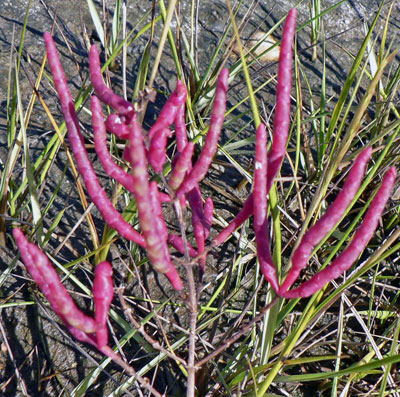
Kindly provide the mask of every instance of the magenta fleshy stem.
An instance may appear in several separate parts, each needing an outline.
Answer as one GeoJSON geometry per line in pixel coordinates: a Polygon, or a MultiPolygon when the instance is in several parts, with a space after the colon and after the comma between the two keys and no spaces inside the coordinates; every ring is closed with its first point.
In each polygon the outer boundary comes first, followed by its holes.
{"type": "Polygon", "coordinates": [[[224,120],[224,118],[226,107],[226,99],[228,87],[228,81],[229,73],[228,69],[223,69],[220,75],[217,83],[216,92],[210,124],[204,146],[198,159],[193,168],[180,187],[177,192],[178,197],[192,190],[205,176],[208,170],[212,160],[217,150],[218,141],[224,120]]]}
{"type": "MultiPolygon", "coordinates": [[[[51,35],[47,32],[44,33],[44,38],[48,60],[51,70],[53,77],[56,90],[59,96],[62,108],[63,114],[65,113],[64,117],[68,117],[69,124],[75,124],[74,121],[73,116],[70,112],[69,108],[69,104],[73,104],[72,97],[66,80],[63,68],[61,64],[55,44],[51,35]]],[[[67,118],[65,121],[67,122],[67,118]]]]}
{"type": "Polygon", "coordinates": [[[177,110],[174,122],[175,124],[175,131],[176,143],[178,152],[182,152],[185,148],[188,142],[187,136],[187,132],[185,120],[185,104],[182,104],[177,110]]]}
{"type": "Polygon", "coordinates": [[[61,282],[57,273],[46,256],[36,245],[29,243],[25,236],[19,228],[13,229],[13,234],[19,248],[23,260],[28,270],[41,289],[54,311],[68,326],[76,329],[86,334],[94,334],[97,329],[97,324],[92,318],[85,315],[76,305],[61,282]]]}
{"type": "Polygon", "coordinates": [[[384,178],[381,186],[371,203],[368,209],[364,219],[361,225],[354,235],[352,240],[346,248],[331,264],[295,289],[288,291],[282,288],[279,292],[280,295],[286,298],[309,297],[319,290],[328,282],[339,277],[344,272],[350,268],[365,248],[372,237],[378,225],[378,223],[395,183],[396,175],[396,170],[393,166],[386,174],[384,178]]]}
{"type": "Polygon", "coordinates": [[[129,141],[125,146],[123,153],[123,159],[129,163],[132,163],[131,154],[130,156],[129,141]]]}
{"type": "Polygon", "coordinates": [[[108,345],[108,339],[107,320],[111,303],[113,299],[114,291],[112,276],[112,267],[110,263],[106,261],[100,263],[95,267],[93,287],[92,291],[94,300],[95,310],[95,319],[97,326],[96,339],[98,348],[108,345]]]}
{"type": "Polygon", "coordinates": [[[62,283],[57,273],[44,253],[34,243],[29,243],[22,231],[16,228],[13,233],[23,260],[27,269],[37,283],[40,289],[47,299],[55,313],[58,315],[69,331],[75,338],[82,342],[88,343],[96,347],[101,351],[108,348],[108,335],[106,325],[109,309],[113,296],[112,270],[111,265],[107,262],[103,262],[98,265],[95,270],[95,277],[93,285],[93,291],[96,313],[94,319],[86,315],[78,308],[62,283]]]}
{"type": "Polygon", "coordinates": [[[161,192],[159,190],[158,195],[158,199],[160,202],[161,203],[171,202],[172,200],[170,196],[167,193],[161,192]]]}
{"type": "Polygon", "coordinates": [[[162,208],[160,198],[160,193],[158,187],[157,182],[151,181],[149,185],[149,195],[152,207],[153,207],[153,212],[154,224],[160,237],[165,243],[164,249],[167,254],[168,252],[167,242],[168,236],[168,231],[162,212],[162,208]]]}
{"type": "Polygon", "coordinates": [[[87,343],[97,348],[97,341],[93,334],[87,334],[84,332],[80,330],[69,325],[63,317],[59,313],[58,315],[72,336],[81,342],[87,343]]]}
{"type": "Polygon", "coordinates": [[[214,205],[211,197],[208,197],[205,201],[203,209],[204,214],[205,226],[204,225],[205,233],[205,238],[208,238],[211,228],[213,220],[214,205]]]}
{"type": "Polygon", "coordinates": [[[318,221],[303,237],[298,247],[294,253],[292,259],[292,267],[280,289],[283,292],[287,291],[297,279],[302,269],[306,267],[308,261],[315,246],[319,244],[322,240],[335,226],[340,220],[356,194],[360,186],[368,162],[373,150],[369,147],[360,154],[351,169],[342,189],[333,203],[328,208],[325,214],[318,221]]]}
{"type": "Polygon", "coordinates": [[[255,165],[253,189],[253,205],[256,210],[254,212],[254,229],[256,238],[257,252],[260,268],[265,278],[271,285],[276,292],[279,290],[279,284],[275,267],[271,256],[270,249],[267,213],[267,174],[268,170],[267,143],[267,135],[264,124],[260,124],[256,132],[256,146],[255,165]]]}
{"type": "Polygon", "coordinates": [[[162,214],[162,208],[161,203],[159,199],[159,192],[157,184],[155,181],[151,181],[149,187],[149,191],[151,203],[154,213],[154,227],[160,239],[162,244],[162,248],[164,255],[164,262],[168,264],[169,270],[165,274],[170,281],[174,289],[179,290],[183,289],[183,284],[178,272],[172,262],[169,254],[168,245],[168,232],[166,224],[162,214]]]}
{"type": "MultiPolygon", "coordinates": [[[[205,222],[203,208],[203,204],[199,187],[197,186],[188,193],[188,197],[189,201],[192,211],[192,223],[194,235],[196,241],[198,253],[200,254],[204,252],[205,246],[205,229],[204,224],[205,222]]],[[[199,266],[201,271],[204,272],[206,261],[205,255],[199,259],[199,266]]]]}
{"type": "MultiPolygon", "coordinates": [[[[146,241],[149,252],[153,252],[152,255],[155,256],[155,248],[159,243],[159,236],[155,235],[153,225],[153,210],[151,204],[149,190],[149,177],[147,167],[146,153],[141,129],[136,120],[132,121],[130,130],[129,149],[130,156],[132,163],[132,171],[133,189],[136,199],[140,223],[141,229],[146,241]]],[[[169,269],[165,264],[160,263],[156,260],[153,264],[157,271],[165,272],[169,269]]]]}
{"type": "Polygon", "coordinates": [[[187,206],[187,204],[186,195],[182,195],[182,196],[178,198],[179,202],[180,205],[182,210],[185,210],[187,206]]]}
{"type": "Polygon", "coordinates": [[[209,234],[211,227],[212,223],[213,209],[214,209],[211,197],[206,200],[204,206],[202,201],[201,192],[198,185],[187,194],[193,213],[196,213],[196,216],[203,227],[204,231],[205,238],[207,238],[209,234]]]}
{"type": "Polygon", "coordinates": [[[235,230],[239,227],[252,215],[253,211],[253,198],[251,194],[246,200],[242,208],[239,212],[234,218],[212,241],[212,246],[217,246],[223,243],[232,235],[235,230]]]}
{"type": "MultiPolygon", "coordinates": [[[[276,176],[281,166],[286,150],[290,121],[290,95],[291,87],[292,59],[293,55],[292,46],[294,38],[297,9],[291,9],[285,22],[283,30],[281,49],[280,53],[277,90],[277,102],[275,112],[273,139],[271,149],[268,158],[267,191],[267,195],[274,182],[276,176]]],[[[221,244],[243,223],[253,214],[253,199],[252,194],[247,198],[242,209],[223,231],[212,241],[216,245],[221,244]]]]}
{"type": "Polygon", "coordinates": [[[194,143],[189,142],[182,151],[177,154],[178,157],[173,167],[171,174],[169,178],[168,183],[171,189],[175,191],[179,188],[187,173],[192,167],[192,159],[194,151],[194,143]]]}
{"type": "Polygon", "coordinates": [[[277,85],[276,92],[276,104],[274,120],[273,139],[268,159],[267,193],[269,191],[280,168],[286,152],[290,123],[290,98],[292,74],[292,64],[293,52],[292,48],[296,25],[296,18],[297,10],[293,8],[289,12],[284,25],[280,53],[277,85]]]}
{"type": "Polygon", "coordinates": [[[187,95],[187,91],[185,85],[178,79],[176,88],[162,108],[158,117],[156,121],[150,130],[148,135],[150,140],[160,130],[164,130],[173,124],[177,112],[184,104],[186,100],[187,95]]]}
{"type": "MultiPolygon", "coordinates": [[[[172,246],[174,248],[180,253],[184,255],[185,253],[185,246],[181,236],[175,235],[177,234],[170,233],[168,236],[168,241],[172,246]]],[[[198,254],[197,250],[194,248],[192,246],[189,242],[187,242],[188,254],[193,258],[197,256],[198,254]]]]}
{"type": "Polygon", "coordinates": [[[94,138],[95,149],[106,173],[113,178],[123,186],[130,192],[133,192],[133,184],[131,175],[117,165],[113,160],[108,150],[106,138],[106,129],[103,116],[101,101],[95,96],[93,96],[91,101],[92,119],[92,123],[94,138]]]}
{"type": "Polygon", "coordinates": [[[168,138],[172,135],[172,131],[167,128],[162,129],[158,129],[151,139],[150,144],[149,150],[147,154],[147,157],[150,164],[157,173],[162,173],[163,169],[166,159],[166,150],[167,142],[168,138]]]}
{"type": "Polygon", "coordinates": [[[181,289],[181,285],[176,280],[177,273],[169,259],[165,257],[165,243],[159,233],[158,229],[154,224],[154,210],[150,194],[149,181],[149,177],[147,167],[146,153],[141,129],[136,120],[134,119],[131,124],[130,133],[130,144],[129,148],[132,161],[132,167],[133,189],[136,201],[141,229],[146,241],[148,254],[152,265],[156,271],[166,274],[175,288],[181,289]]]}
{"type": "Polygon", "coordinates": [[[30,244],[20,229],[16,228],[13,231],[13,236],[17,243],[23,261],[28,271],[31,275],[33,279],[38,285],[45,297],[51,295],[51,291],[45,277],[43,277],[41,273],[35,264],[29,249],[30,244]]]}
{"type": "Polygon", "coordinates": [[[128,119],[124,116],[116,114],[110,114],[107,118],[105,123],[106,125],[106,129],[120,139],[129,139],[129,130],[127,125],[128,119]]]}
{"type": "Polygon", "coordinates": [[[103,188],[101,187],[82,141],[75,135],[77,130],[73,131],[68,126],[69,136],[69,141],[77,163],[78,169],[85,183],[88,193],[105,220],[111,228],[115,229],[121,236],[142,246],[142,247],[146,247],[146,243],[144,237],[135,230],[133,228],[129,223],[125,221],[121,214],[117,211],[108,198],[103,188]]]}
{"type": "Polygon", "coordinates": [[[114,93],[111,89],[104,84],[102,76],[98,48],[94,45],[92,45],[89,54],[89,66],[92,84],[95,92],[102,102],[110,106],[118,112],[119,114],[128,116],[130,119],[134,113],[134,108],[132,104],[127,101],[123,98],[114,93]]]}
{"type": "Polygon", "coordinates": [[[85,148],[83,138],[79,128],[79,124],[70,92],[58,54],[54,41],[49,33],[45,33],[44,37],[48,56],[48,60],[53,77],[55,86],[60,98],[62,110],[67,127],[69,141],[77,163],[78,169],[85,183],[89,195],[101,213],[105,221],[123,237],[140,245],[145,246],[145,239],[125,221],[120,213],[113,206],[99,182],[96,175],[85,148]]]}
{"type": "Polygon", "coordinates": [[[58,314],[64,322],[70,326],[79,330],[87,334],[93,334],[98,329],[92,318],[85,315],[76,305],[62,283],[57,273],[49,261],[46,255],[34,244],[29,244],[29,249],[34,263],[44,279],[45,279],[50,291],[50,295],[46,296],[56,314],[58,314]]]}

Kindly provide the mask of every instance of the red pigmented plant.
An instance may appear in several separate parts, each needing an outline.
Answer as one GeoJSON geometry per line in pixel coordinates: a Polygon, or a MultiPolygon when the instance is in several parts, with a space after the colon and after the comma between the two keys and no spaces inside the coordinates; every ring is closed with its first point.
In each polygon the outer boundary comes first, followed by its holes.
{"type": "Polygon", "coordinates": [[[57,273],[44,253],[34,244],[30,243],[20,229],[14,228],[13,234],[26,267],[55,312],[60,318],[73,336],[79,341],[88,343],[97,348],[102,353],[123,367],[131,376],[135,376],[154,396],[162,397],[149,383],[148,380],[142,377],[119,356],[108,344],[108,335],[107,322],[109,311],[114,294],[112,275],[112,265],[106,261],[99,263],[96,267],[94,273],[93,290],[92,290],[95,309],[95,314],[94,318],[87,316],[78,308],[62,283],[57,273]]]}
{"type": "Polygon", "coordinates": [[[108,285],[104,289],[103,296],[96,306],[96,314],[94,319],[84,314],[76,305],[61,282],[57,273],[49,261],[47,257],[36,245],[29,243],[21,230],[15,227],[13,234],[21,254],[23,260],[28,270],[51,305],[56,314],[60,317],[69,330],[78,340],[89,343],[95,346],[100,350],[107,346],[108,342],[107,334],[104,330],[106,326],[102,313],[108,313],[113,294],[112,281],[112,270],[111,265],[107,262],[98,263],[95,282],[97,292],[100,286],[108,285]]]}
{"type": "MultiPolygon", "coordinates": [[[[308,297],[339,276],[352,265],[367,245],[374,233],[395,181],[396,169],[389,169],[366,214],[363,222],[347,247],[330,265],[296,288],[291,289],[315,248],[331,231],[341,219],[358,191],[371,153],[371,148],[366,148],[357,158],[340,193],[321,219],[304,235],[292,257],[292,267],[284,281],[280,282],[270,250],[267,197],[278,173],[285,155],[290,123],[290,96],[292,64],[292,47],[295,31],[296,12],[293,8],[285,21],[279,66],[273,138],[269,152],[267,148],[267,132],[262,123],[256,131],[256,148],[253,190],[242,209],[230,224],[208,242],[213,216],[213,203],[211,198],[203,199],[199,184],[206,174],[215,154],[224,119],[229,74],[227,69],[223,69],[218,79],[209,130],[199,158],[193,165],[194,144],[188,141],[185,123],[185,104],[187,93],[184,83],[178,81],[176,89],[165,104],[156,122],[147,133],[139,123],[133,106],[106,86],[102,79],[98,50],[95,46],[91,47],[89,58],[91,79],[95,93],[92,97],[91,106],[95,149],[106,173],[135,196],[141,231],[135,230],[114,207],[99,182],[86,150],[72,99],[53,39],[47,32],[44,36],[49,63],[61,104],[68,131],[68,138],[80,173],[85,183],[87,192],[109,226],[113,228],[123,237],[145,248],[153,268],[166,276],[175,290],[182,290],[184,285],[169,253],[169,243],[186,257],[194,257],[202,275],[206,264],[206,253],[229,238],[236,229],[252,215],[259,263],[263,274],[278,296],[286,298],[308,297]],[[185,237],[169,232],[162,213],[162,204],[166,201],[173,202],[179,210],[190,204],[194,237],[197,247],[192,247],[185,237]],[[116,164],[108,151],[106,139],[107,131],[127,141],[124,156],[130,163],[132,169],[128,172],[116,164]],[[176,153],[171,162],[171,172],[167,181],[162,174],[167,158],[167,139],[171,137],[173,123],[175,127],[176,153]],[[111,107],[115,112],[104,119],[102,103],[111,107]],[[157,173],[165,183],[160,185],[151,177],[157,173]]],[[[59,317],[78,340],[90,343],[115,360],[119,358],[108,345],[106,322],[113,294],[111,265],[105,261],[96,266],[93,290],[95,318],[88,317],[77,308],[46,257],[34,244],[29,243],[19,229],[15,229],[14,234],[25,265],[59,317]]],[[[196,293],[189,278],[189,305],[192,312],[191,333],[196,324],[196,293]]],[[[194,337],[189,353],[187,364],[189,375],[196,371],[194,337]]]]}

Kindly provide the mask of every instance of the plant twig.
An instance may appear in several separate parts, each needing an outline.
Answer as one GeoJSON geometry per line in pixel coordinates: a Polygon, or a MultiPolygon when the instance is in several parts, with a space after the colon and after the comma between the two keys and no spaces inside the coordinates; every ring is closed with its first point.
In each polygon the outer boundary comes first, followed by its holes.
{"type": "Polygon", "coordinates": [[[228,340],[217,348],[211,353],[199,361],[195,363],[195,366],[199,368],[210,360],[224,352],[227,349],[242,336],[250,331],[251,327],[256,323],[262,320],[265,315],[271,308],[274,305],[279,301],[279,297],[275,297],[268,305],[261,310],[259,314],[246,324],[242,328],[242,329],[235,334],[228,340]]]}
{"type": "Polygon", "coordinates": [[[160,351],[166,355],[170,358],[186,367],[187,365],[186,361],[177,355],[173,352],[171,352],[163,347],[160,343],[149,335],[145,330],[143,326],[136,320],[132,314],[132,310],[127,304],[125,299],[123,295],[124,289],[122,288],[118,288],[117,293],[125,314],[129,320],[136,329],[153,348],[160,351]]]}

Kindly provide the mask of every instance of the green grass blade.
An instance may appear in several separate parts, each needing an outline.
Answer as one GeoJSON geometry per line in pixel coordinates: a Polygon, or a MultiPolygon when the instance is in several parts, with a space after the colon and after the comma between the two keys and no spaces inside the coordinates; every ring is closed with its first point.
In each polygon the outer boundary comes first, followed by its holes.
{"type": "Polygon", "coordinates": [[[105,33],[104,31],[102,22],[98,13],[97,12],[96,7],[93,1],[94,0],[87,0],[87,3],[90,14],[98,36],[100,40],[103,47],[104,48],[106,48],[105,33]]]}

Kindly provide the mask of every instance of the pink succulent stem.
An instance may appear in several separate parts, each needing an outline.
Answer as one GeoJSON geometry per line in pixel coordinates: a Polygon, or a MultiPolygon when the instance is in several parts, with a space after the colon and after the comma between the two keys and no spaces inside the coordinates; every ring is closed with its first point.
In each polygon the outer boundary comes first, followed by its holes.
{"type": "Polygon", "coordinates": [[[267,174],[268,170],[267,143],[267,135],[264,124],[260,124],[256,132],[256,144],[255,167],[254,176],[253,199],[253,205],[256,210],[254,213],[254,228],[256,239],[258,258],[261,270],[265,278],[271,285],[275,291],[279,291],[279,283],[275,266],[273,262],[270,250],[267,210],[267,174]]]}
{"type": "Polygon", "coordinates": [[[203,210],[204,214],[205,224],[204,230],[205,228],[205,238],[208,238],[211,228],[213,220],[214,205],[211,197],[208,197],[205,201],[203,210]]]}
{"type": "Polygon", "coordinates": [[[156,217],[156,227],[154,223],[155,218],[154,211],[159,211],[153,207],[150,193],[149,182],[149,177],[147,168],[146,153],[141,130],[135,118],[132,122],[130,130],[130,144],[129,148],[132,161],[132,167],[133,189],[136,200],[141,229],[146,241],[148,254],[153,267],[157,271],[166,274],[175,288],[181,289],[181,284],[178,279],[179,276],[169,259],[165,257],[165,242],[157,226],[158,222],[156,217]]]}
{"type": "Polygon", "coordinates": [[[130,192],[133,192],[133,184],[131,175],[117,165],[113,160],[108,150],[106,138],[106,129],[103,116],[101,101],[95,96],[93,96],[91,101],[92,119],[92,124],[93,128],[95,149],[106,173],[113,178],[123,186],[130,192]]]}
{"type": "Polygon", "coordinates": [[[73,116],[69,110],[69,104],[73,102],[72,98],[65,76],[58,54],[55,44],[51,35],[47,32],[45,32],[44,37],[48,59],[56,88],[57,92],[59,96],[63,112],[67,113],[68,118],[70,123],[74,123],[73,116]]]}
{"type": "Polygon", "coordinates": [[[293,52],[292,48],[296,25],[296,17],[297,11],[294,7],[289,12],[284,25],[279,61],[278,78],[276,93],[276,104],[274,120],[274,131],[272,144],[268,159],[267,193],[269,191],[280,168],[286,152],[290,123],[290,98],[292,74],[292,64],[293,52]]]}
{"type": "Polygon", "coordinates": [[[185,104],[182,104],[177,110],[174,123],[175,123],[175,132],[177,148],[178,152],[182,152],[185,148],[188,142],[187,136],[187,132],[185,120],[185,104]]]}
{"type": "Polygon", "coordinates": [[[82,342],[88,343],[96,347],[101,351],[107,349],[108,337],[106,325],[109,309],[113,296],[112,270],[111,265],[107,262],[103,262],[98,265],[95,270],[95,277],[93,287],[93,292],[96,310],[95,319],[85,315],[76,305],[62,283],[57,273],[46,256],[36,245],[29,243],[22,231],[16,228],[13,233],[23,260],[28,270],[49,302],[54,312],[58,315],[69,331],[75,338],[82,342]]]}
{"type": "Polygon", "coordinates": [[[168,127],[174,122],[178,111],[185,103],[187,95],[187,91],[185,85],[178,79],[176,90],[171,95],[163,107],[155,123],[150,130],[148,135],[150,139],[150,146],[148,154],[148,159],[150,164],[156,172],[161,173],[166,159],[166,150],[167,140],[172,134],[168,127]]]}
{"type": "MultiPolygon", "coordinates": [[[[192,224],[197,247],[199,255],[204,251],[205,247],[205,237],[204,218],[203,205],[200,190],[198,186],[197,186],[188,193],[189,202],[192,210],[192,224]]],[[[206,261],[205,255],[199,259],[199,265],[201,272],[204,272],[206,261]]]]}
{"type": "Polygon", "coordinates": [[[372,237],[378,225],[379,220],[392,191],[396,177],[396,170],[393,166],[386,174],[384,178],[381,186],[371,203],[363,221],[361,225],[354,235],[352,240],[346,248],[331,264],[295,289],[288,291],[282,288],[278,294],[286,298],[309,297],[319,290],[329,281],[337,278],[351,267],[365,248],[372,237]]]}
{"type": "MultiPolygon", "coordinates": [[[[184,254],[185,254],[185,246],[183,242],[182,237],[175,234],[170,233],[168,236],[168,241],[179,253],[184,254]]],[[[187,241],[188,251],[189,255],[192,257],[196,257],[198,254],[197,250],[193,248],[191,244],[187,241]]]]}
{"type": "Polygon", "coordinates": [[[116,114],[110,114],[107,118],[105,123],[106,125],[106,129],[120,139],[129,139],[129,130],[126,124],[129,120],[124,116],[116,114]]]}
{"type": "Polygon", "coordinates": [[[167,101],[164,105],[156,121],[150,130],[148,135],[151,140],[159,130],[163,130],[167,128],[173,124],[176,115],[179,108],[185,103],[187,95],[187,91],[185,85],[178,79],[176,88],[170,96],[167,101]]]}
{"type": "Polygon", "coordinates": [[[167,243],[168,235],[168,231],[162,212],[162,208],[160,198],[160,193],[158,187],[157,182],[151,181],[149,185],[149,192],[152,208],[153,206],[154,223],[157,230],[161,238],[165,243],[164,250],[168,253],[167,243]]]}
{"type": "Polygon", "coordinates": [[[162,203],[171,202],[172,200],[170,196],[167,193],[161,192],[159,190],[158,195],[158,200],[162,203]]]}
{"type": "Polygon", "coordinates": [[[93,289],[92,289],[95,307],[95,320],[98,328],[96,333],[97,347],[99,348],[108,345],[108,339],[107,320],[111,303],[113,299],[114,291],[112,276],[112,267],[110,263],[106,261],[100,263],[95,267],[94,276],[93,289]]]}
{"type": "MultiPolygon", "coordinates": [[[[204,230],[209,230],[211,227],[211,223],[209,222],[210,214],[210,210],[213,211],[213,206],[207,209],[208,213],[207,214],[207,219],[204,211],[204,207],[199,186],[198,185],[187,194],[193,213],[195,212],[204,230]]],[[[210,202],[206,205],[210,206],[210,202]]]]}
{"type": "Polygon", "coordinates": [[[186,195],[183,195],[178,198],[180,199],[178,199],[182,210],[186,209],[187,205],[186,195]]]}
{"type": "Polygon", "coordinates": [[[22,257],[25,266],[35,282],[38,284],[40,290],[41,290],[45,297],[51,296],[51,291],[45,277],[43,277],[41,273],[35,264],[35,263],[30,252],[30,244],[20,229],[16,228],[13,231],[14,240],[15,239],[22,257]]]}
{"type": "Polygon", "coordinates": [[[252,193],[246,200],[242,208],[232,221],[212,240],[212,245],[217,246],[223,243],[232,235],[234,231],[238,228],[252,215],[253,211],[253,198],[252,193]]]}
{"type": "Polygon", "coordinates": [[[169,270],[165,274],[171,283],[174,289],[179,290],[183,289],[183,284],[178,272],[172,263],[169,253],[168,246],[168,232],[166,224],[162,214],[162,210],[161,203],[159,199],[159,192],[156,181],[151,181],[149,188],[151,203],[154,213],[154,226],[159,236],[162,243],[162,247],[164,255],[164,262],[169,264],[169,270]]]}
{"type": "Polygon", "coordinates": [[[315,246],[319,244],[322,240],[335,226],[340,220],[356,194],[359,188],[365,172],[366,166],[371,156],[372,150],[369,146],[358,157],[351,169],[342,189],[333,203],[328,208],[326,212],[318,221],[303,237],[298,247],[294,253],[292,259],[292,267],[280,289],[280,293],[288,290],[298,278],[301,270],[305,268],[315,246]]]}
{"type": "Polygon", "coordinates": [[[149,150],[147,154],[147,157],[150,164],[157,173],[162,173],[163,169],[166,159],[166,152],[167,142],[168,138],[172,135],[172,131],[167,128],[162,129],[158,129],[151,139],[150,144],[149,150]]]}
{"type": "MultiPolygon", "coordinates": [[[[117,211],[108,198],[103,188],[101,187],[83,144],[82,140],[77,140],[72,131],[69,136],[69,140],[78,166],[79,171],[85,183],[89,195],[101,213],[105,221],[123,237],[140,245],[146,248],[146,243],[144,237],[135,230],[124,219],[121,214],[117,211]]],[[[69,127],[69,132],[71,131],[69,127]]]]}
{"type": "Polygon", "coordinates": [[[171,174],[169,178],[168,183],[171,189],[175,191],[179,188],[187,173],[192,167],[192,159],[194,151],[194,143],[189,142],[182,151],[178,153],[178,157],[173,167],[171,174]]]}
{"type": "Polygon", "coordinates": [[[101,69],[99,54],[97,47],[94,45],[92,45],[89,54],[89,65],[92,84],[95,91],[97,95],[101,100],[101,101],[115,109],[119,114],[129,116],[127,117],[132,117],[134,113],[134,108],[132,104],[127,101],[123,98],[114,93],[111,89],[104,84],[102,76],[101,69]]]}
{"type": "Polygon", "coordinates": [[[25,236],[20,229],[17,228],[12,231],[24,262],[29,272],[38,284],[54,311],[70,329],[76,329],[79,335],[80,331],[86,334],[94,334],[97,330],[97,324],[92,318],[85,315],[76,305],[62,283],[57,273],[46,256],[36,245],[29,243],[25,236]]]}
{"type": "Polygon", "coordinates": [[[125,221],[120,213],[117,211],[109,200],[98,180],[93,167],[89,159],[79,127],[79,122],[76,115],[74,105],[72,99],[64,73],[56,48],[55,44],[50,34],[46,32],[44,36],[49,63],[54,80],[55,87],[59,95],[65,121],[67,126],[69,141],[77,163],[78,169],[85,183],[89,195],[101,213],[105,221],[123,237],[142,246],[146,246],[144,238],[125,221]]]}
{"type": "MultiPolygon", "coordinates": [[[[141,228],[147,243],[149,239],[152,243],[148,246],[149,254],[151,250],[154,257],[156,247],[159,242],[158,236],[154,236],[153,220],[154,218],[150,199],[149,188],[149,177],[147,167],[146,153],[141,128],[135,119],[131,124],[130,133],[130,138],[129,151],[132,164],[132,170],[133,190],[136,198],[141,228]]],[[[156,270],[164,273],[168,270],[166,265],[157,261],[153,265],[156,269],[156,270]]]]}
{"type": "Polygon", "coordinates": [[[73,327],[68,324],[63,316],[62,316],[58,314],[61,320],[62,320],[66,327],[73,337],[82,342],[87,343],[97,348],[97,342],[93,334],[87,334],[84,332],[78,329],[73,327]]]}
{"type": "Polygon", "coordinates": [[[125,146],[124,150],[123,155],[124,160],[128,162],[128,163],[132,163],[132,160],[130,156],[129,143],[125,146]]]}
{"type": "Polygon", "coordinates": [[[203,179],[207,172],[213,158],[217,150],[218,141],[223,124],[226,107],[226,98],[227,94],[229,73],[228,69],[223,69],[219,77],[217,84],[216,93],[210,124],[205,143],[198,160],[189,174],[185,179],[177,192],[178,197],[192,190],[197,185],[199,181],[203,179]]]}
{"type": "MultiPolygon", "coordinates": [[[[294,38],[297,9],[291,9],[285,22],[283,30],[282,41],[279,61],[278,80],[276,96],[277,96],[277,102],[275,111],[273,139],[271,149],[268,157],[267,194],[272,186],[281,166],[283,159],[285,155],[290,123],[290,98],[292,65],[292,59],[293,55],[292,46],[294,38]]],[[[244,222],[253,214],[253,198],[251,194],[247,199],[242,210],[237,215],[230,223],[214,240],[214,244],[218,245],[222,243],[244,222]]]]}

